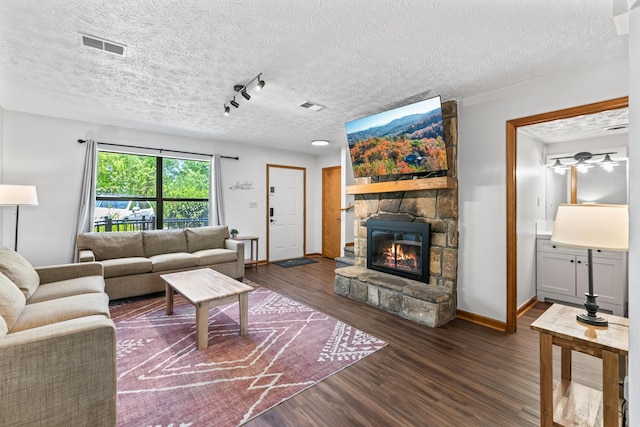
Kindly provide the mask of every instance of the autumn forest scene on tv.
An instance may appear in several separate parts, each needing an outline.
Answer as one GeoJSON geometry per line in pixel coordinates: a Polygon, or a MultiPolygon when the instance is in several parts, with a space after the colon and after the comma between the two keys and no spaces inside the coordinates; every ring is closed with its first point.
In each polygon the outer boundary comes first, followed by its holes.
{"type": "Polygon", "coordinates": [[[439,96],[427,100],[346,123],[348,142],[355,177],[365,177],[385,175],[418,174],[447,170],[447,163],[442,114],[439,96]]]}

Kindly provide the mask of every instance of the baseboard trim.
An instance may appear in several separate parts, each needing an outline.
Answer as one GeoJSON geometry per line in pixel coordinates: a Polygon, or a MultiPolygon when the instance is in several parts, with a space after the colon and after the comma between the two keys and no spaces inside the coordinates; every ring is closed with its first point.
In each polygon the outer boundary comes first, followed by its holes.
{"type": "Polygon", "coordinates": [[[533,295],[535,296],[532,297],[518,308],[517,311],[517,317],[519,318],[527,312],[532,308],[533,308],[538,301],[537,296],[533,295]]]}
{"type": "Polygon", "coordinates": [[[506,326],[506,322],[499,321],[495,319],[489,318],[484,316],[458,309],[456,312],[456,317],[460,319],[468,321],[476,324],[503,332],[507,331],[506,326]]]}
{"type": "Polygon", "coordinates": [[[322,254],[320,253],[310,253],[304,256],[308,257],[322,257],[322,254]]]}

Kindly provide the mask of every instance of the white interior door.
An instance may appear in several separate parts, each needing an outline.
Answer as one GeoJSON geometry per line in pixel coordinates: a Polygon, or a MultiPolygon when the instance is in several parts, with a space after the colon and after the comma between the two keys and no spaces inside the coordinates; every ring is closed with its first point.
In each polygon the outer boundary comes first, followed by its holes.
{"type": "Polygon", "coordinates": [[[305,169],[272,166],[268,165],[268,172],[269,185],[268,192],[268,210],[269,232],[268,236],[269,262],[304,257],[304,235],[305,231],[304,212],[304,201],[305,169]]]}

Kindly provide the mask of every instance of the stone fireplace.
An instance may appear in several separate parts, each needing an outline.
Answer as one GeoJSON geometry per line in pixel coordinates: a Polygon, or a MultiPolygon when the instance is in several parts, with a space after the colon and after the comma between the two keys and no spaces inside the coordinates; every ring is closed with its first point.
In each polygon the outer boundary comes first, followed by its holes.
{"type": "MultiPolygon", "coordinates": [[[[354,253],[355,257],[354,266],[336,269],[335,292],[366,303],[428,326],[442,326],[455,317],[457,294],[458,229],[457,164],[457,105],[454,100],[442,103],[446,146],[449,169],[446,178],[436,178],[432,180],[447,179],[447,186],[424,190],[417,181],[414,189],[410,187],[413,183],[402,183],[404,191],[365,192],[355,193],[354,253]],[[367,246],[371,238],[367,225],[368,221],[391,221],[399,223],[427,224],[429,228],[428,247],[422,249],[423,254],[428,251],[428,260],[422,261],[427,274],[426,280],[404,275],[392,275],[386,270],[372,269],[368,263],[367,246]]],[[[366,178],[357,178],[355,187],[360,188],[369,184],[366,178]]],[[[430,179],[414,180],[426,183],[430,179]]]]}

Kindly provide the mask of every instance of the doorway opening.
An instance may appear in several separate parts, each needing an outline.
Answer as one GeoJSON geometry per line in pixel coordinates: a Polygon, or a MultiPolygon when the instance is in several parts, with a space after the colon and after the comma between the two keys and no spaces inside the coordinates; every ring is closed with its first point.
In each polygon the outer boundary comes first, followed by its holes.
{"type": "Polygon", "coordinates": [[[611,110],[628,107],[628,96],[605,101],[526,117],[506,121],[506,222],[507,226],[506,253],[506,311],[507,315],[506,332],[512,333],[517,330],[517,245],[517,181],[516,177],[517,163],[517,138],[518,128],[525,126],[611,110]]]}

